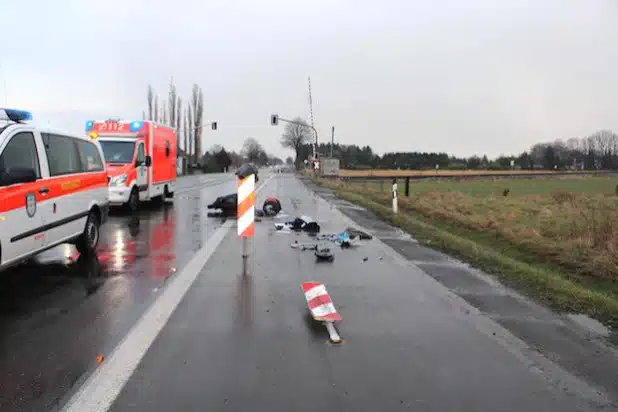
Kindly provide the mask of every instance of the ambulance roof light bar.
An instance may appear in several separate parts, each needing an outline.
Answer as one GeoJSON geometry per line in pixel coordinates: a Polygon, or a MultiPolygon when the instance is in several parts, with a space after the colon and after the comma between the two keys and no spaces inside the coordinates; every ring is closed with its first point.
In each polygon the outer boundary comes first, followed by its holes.
{"type": "MultiPolygon", "coordinates": [[[[140,131],[144,125],[144,121],[132,121],[129,125],[129,132],[135,133],[140,131]]],[[[93,120],[88,120],[87,122],[86,120],[85,131],[88,132],[92,132],[94,129],[95,121],[93,120]]],[[[117,123],[117,121],[107,119],[104,123],[117,123]]]]}
{"type": "Polygon", "coordinates": [[[23,123],[21,122],[32,120],[32,113],[24,110],[12,109],[4,108],[0,108],[0,120],[9,121],[17,123],[23,123]]]}

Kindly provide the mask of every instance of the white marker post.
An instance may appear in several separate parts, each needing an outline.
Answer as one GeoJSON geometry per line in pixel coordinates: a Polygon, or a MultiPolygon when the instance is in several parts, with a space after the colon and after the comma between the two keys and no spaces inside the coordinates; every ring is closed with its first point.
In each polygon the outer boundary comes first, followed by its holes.
{"type": "Polygon", "coordinates": [[[397,180],[395,179],[393,179],[392,190],[392,205],[393,211],[394,213],[398,213],[398,209],[397,190],[397,180]]]}

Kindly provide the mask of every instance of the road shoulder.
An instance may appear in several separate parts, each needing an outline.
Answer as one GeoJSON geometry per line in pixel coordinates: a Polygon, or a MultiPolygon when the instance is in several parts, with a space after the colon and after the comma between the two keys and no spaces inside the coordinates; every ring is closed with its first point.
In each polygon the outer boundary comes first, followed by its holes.
{"type": "Polygon", "coordinates": [[[333,190],[315,185],[309,179],[301,178],[305,185],[324,200],[335,207],[344,215],[374,235],[410,264],[420,269],[476,309],[504,328],[523,344],[531,349],[530,353],[540,353],[545,358],[582,380],[607,393],[609,397],[615,401],[618,397],[618,376],[615,372],[618,368],[618,352],[613,346],[609,345],[603,332],[583,326],[571,318],[553,312],[500,283],[495,277],[489,275],[445,254],[419,244],[414,238],[380,219],[373,213],[359,206],[338,198],[333,190]]]}

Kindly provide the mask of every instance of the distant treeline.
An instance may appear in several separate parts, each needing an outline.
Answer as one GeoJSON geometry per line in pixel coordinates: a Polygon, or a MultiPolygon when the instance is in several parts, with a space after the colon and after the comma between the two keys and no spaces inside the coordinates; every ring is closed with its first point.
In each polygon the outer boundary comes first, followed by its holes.
{"type": "MultiPolygon", "coordinates": [[[[446,153],[408,152],[386,153],[382,156],[375,154],[370,146],[345,145],[335,144],[332,151],[334,156],[340,160],[340,167],[346,169],[406,169],[417,170],[438,168],[454,170],[471,169],[501,170],[508,169],[539,169],[562,170],[568,169],[585,170],[607,170],[618,169],[618,135],[612,131],[602,130],[584,138],[573,138],[566,140],[560,140],[550,143],[537,143],[529,150],[516,155],[505,155],[492,159],[484,155],[474,156],[467,158],[454,156],[446,153]]],[[[331,143],[323,143],[318,146],[318,151],[321,157],[329,156],[331,152],[331,143]]],[[[307,159],[312,153],[312,144],[304,144],[300,152],[301,159],[307,159]]]]}

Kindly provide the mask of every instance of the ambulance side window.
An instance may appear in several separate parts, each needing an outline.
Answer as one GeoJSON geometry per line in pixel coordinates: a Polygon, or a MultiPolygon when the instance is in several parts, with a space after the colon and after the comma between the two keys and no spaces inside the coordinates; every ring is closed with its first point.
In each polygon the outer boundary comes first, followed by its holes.
{"type": "Polygon", "coordinates": [[[85,172],[97,172],[105,170],[103,164],[101,157],[97,148],[93,143],[86,141],[76,141],[79,148],[79,152],[84,173],[85,172]]]}
{"type": "Polygon", "coordinates": [[[140,166],[145,164],[145,153],[144,146],[141,142],[138,147],[137,153],[136,156],[136,166],[140,166]]]}
{"type": "Polygon", "coordinates": [[[77,149],[76,140],[70,137],[45,133],[42,134],[45,145],[50,171],[50,176],[57,176],[80,173],[82,172],[81,160],[77,149]]]}
{"type": "Polygon", "coordinates": [[[34,135],[29,132],[20,132],[13,136],[0,155],[0,175],[10,172],[12,168],[29,168],[34,169],[37,179],[41,177],[38,155],[34,135]]]}

